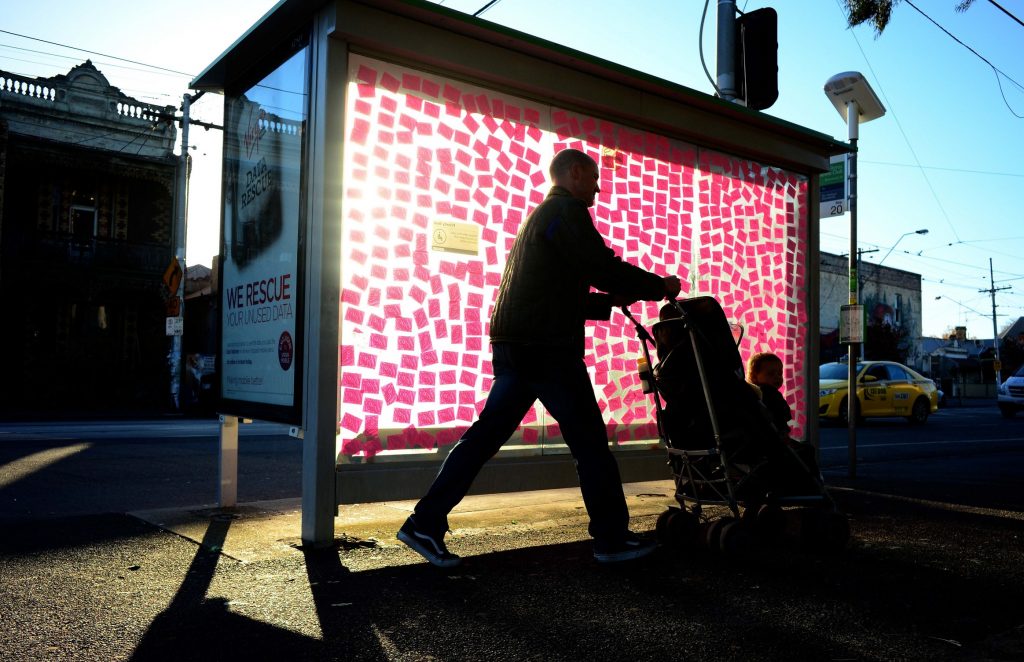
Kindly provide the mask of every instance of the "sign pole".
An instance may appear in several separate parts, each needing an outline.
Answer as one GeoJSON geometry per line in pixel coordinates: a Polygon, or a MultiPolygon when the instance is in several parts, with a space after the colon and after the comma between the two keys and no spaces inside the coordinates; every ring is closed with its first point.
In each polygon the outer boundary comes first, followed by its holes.
{"type": "MultiPolygon", "coordinates": [[[[185,92],[182,104],[182,118],[181,149],[176,192],[176,211],[174,229],[174,238],[175,260],[184,276],[186,244],[189,165],[188,143],[189,139],[189,122],[191,95],[185,92]]],[[[181,386],[183,369],[182,354],[182,322],[176,322],[168,362],[170,374],[170,394],[175,410],[182,409],[181,386]]],[[[168,316],[183,319],[184,282],[186,278],[180,277],[169,294],[174,302],[168,311],[176,314],[168,316]]]]}
{"type": "MultiPolygon", "coordinates": [[[[849,138],[852,148],[849,160],[849,198],[850,218],[849,283],[849,304],[857,309],[859,302],[859,284],[857,242],[857,152],[859,109],[856,101],[851,100],[847,104],[847,111],[849,138]]],[[[848,346],[848,384],[847,407],[848,443],[848,477],[852,479],[856,478],[856,466],[857,460],[856,447],[857,395],[856,385],[857,373],[858,343],[852,340],[848,346]]]]}

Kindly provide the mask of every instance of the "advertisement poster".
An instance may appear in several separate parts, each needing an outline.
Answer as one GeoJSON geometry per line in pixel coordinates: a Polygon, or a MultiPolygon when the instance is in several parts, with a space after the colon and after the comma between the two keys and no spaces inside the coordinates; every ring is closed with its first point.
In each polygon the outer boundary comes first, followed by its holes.
{"type": "Polygon", "coordinates": [[[306,50],[297,53],[259,83],[239,95],[225,97],[225,187],[221,290],[221,392],[223,400],[271,407],[256,410],[262,419],[289,421],[287,410],[298,408],[297,378],[298,362],[296,341],[300,287],[299,241],[302,217],[301,176],[307,106],[306,83],[306,50]]]}

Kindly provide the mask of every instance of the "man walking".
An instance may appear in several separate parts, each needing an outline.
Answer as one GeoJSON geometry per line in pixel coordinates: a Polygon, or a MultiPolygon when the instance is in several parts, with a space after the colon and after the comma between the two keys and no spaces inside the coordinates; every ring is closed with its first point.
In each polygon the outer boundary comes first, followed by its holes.
{"type": "Polygon", "coordinates": [[[580,150],[566,149],[554,156],[549,171],[553,186],[544,201],[530,214],[518,232],[505,267],[490,325],[494,380],[481,415],[449,453],[431,487],[396,536],[436,566],[449,567],[459,564],[460,558],[448,551],[443,539],[449,528],[447,515],[463,499],[484,463],[508,440],[538,398],[555,420],[575,461],[597,562],[616,562],[642,557],[654,550],[655,542],[642,540],[628,529],[629,516],[616,459],[609,448],[606,428],[584,361],[585,320],[609,320],[612,307],[642,300],[675,299],[681,288],[677,276],[660,277],[623,261],[605,244],[588,211],[600,190],[598,164],[580,150]],[[592,286],[603,293],[590,292],[592,286]]]}

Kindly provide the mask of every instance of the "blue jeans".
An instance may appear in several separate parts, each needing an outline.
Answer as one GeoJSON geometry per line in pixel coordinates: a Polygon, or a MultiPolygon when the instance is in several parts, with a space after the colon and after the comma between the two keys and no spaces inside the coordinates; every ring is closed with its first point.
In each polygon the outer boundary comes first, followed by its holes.
{"type": "Polygon", "coordinates": [[[589,532],[595,539],[616,539],[624,535],[628,528],[628,513],[617,463],[609,447],[606,427],[583,359],[574,347],[552,347],[495,342],[492,346],[494,380],[485,405],[478,419],[451,450],[428,492],[417,504],[414,517],[417,527],[436,534],[448,530],[447,515],[464,497],[482,467],[512,435],[536,400],[540,401],[559,424],[562,435],[575,461],[584,503],[590,518],[589,532]]]}

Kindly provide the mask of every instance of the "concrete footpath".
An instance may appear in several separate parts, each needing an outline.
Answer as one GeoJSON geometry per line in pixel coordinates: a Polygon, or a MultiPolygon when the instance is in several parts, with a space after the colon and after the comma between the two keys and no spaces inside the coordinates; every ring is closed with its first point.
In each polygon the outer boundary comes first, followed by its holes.
{"type": "MultiPolygon", "coordinates": [[[[328,550],[303,550],[300,540],[300,503],[292,500],[243,504],[230,510],[206,506],[7,523],[0,532],[0,660],[769,660],[1024,659],[1024,515],[1017,510],[897,493],[890,479],[864,467],[857,482],[832,477],[832,494],[850,519],[853,538],[845,553],[824,557],[805,552],[795,541],[784,541],[744,560],[661,548],[650,558],[610,568],[594,563],[586,533],[586,517],[577,489],[469,497],[452,516],[451,548],[466,560],[453,570],[434,569],[393,537],[414,503],[402,501],[341,507],[336,523],[336,544],[328,550]]],[[[674,500],[669,480],[625,485],[635,530],[652,535],[657,516],[674,500]]]]}

